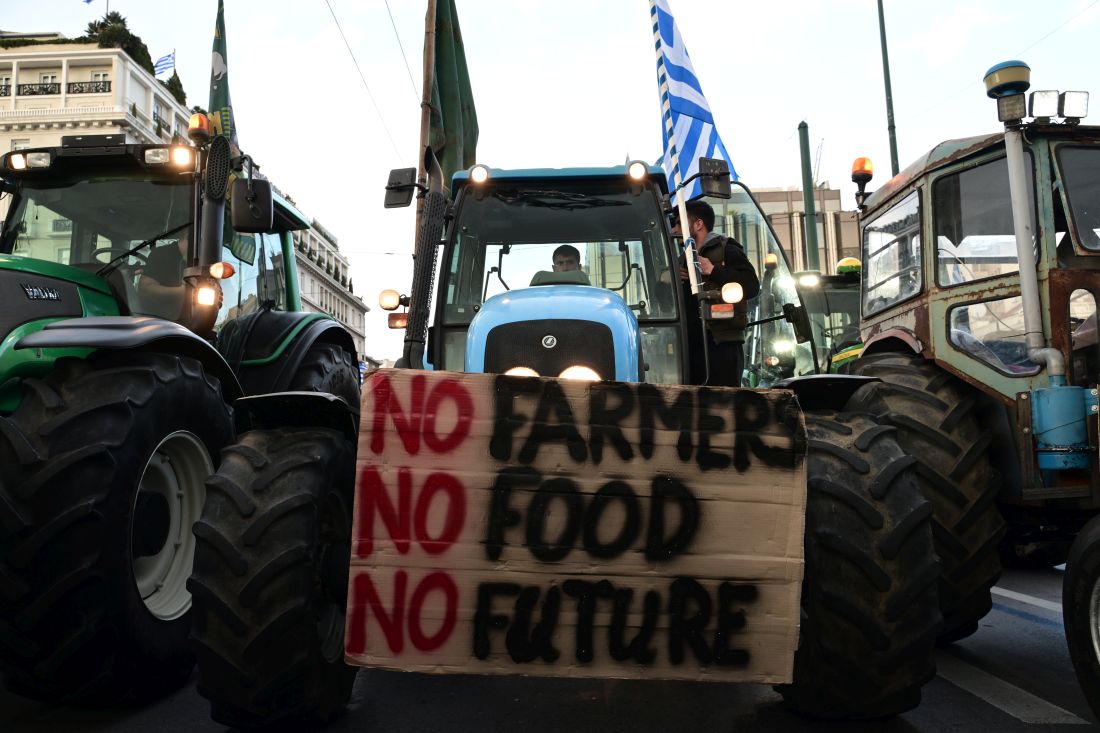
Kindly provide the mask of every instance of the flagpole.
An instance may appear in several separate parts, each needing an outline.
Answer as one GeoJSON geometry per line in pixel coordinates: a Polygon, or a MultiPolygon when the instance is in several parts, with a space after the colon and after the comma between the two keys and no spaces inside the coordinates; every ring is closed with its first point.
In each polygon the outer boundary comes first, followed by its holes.
{"type": "Polygon", "coordinates": [[[416,225],[419,226],[424,204],[424,194],[427,184],[424,162],[424,149],[429,145],[431,113],[432,89],[434,82],[436,19],[437,0],[428,0],[425,22],[425,44],[423,64],[423,83],[421,109],[420,143],[418,155],[418,170],[417,181],[420,186],[416,209],[416,225]]]}
{"type": "MultiPolygon", "coordinates": [[[[673,177],[673,188],[678,190],[683,180],[679,164],[679,155],[676,143],[669,93],[667,71],[665,67],[663,46],[657,18],[656,0],[650,0],[651,17],[653,22],[654,39],[657,58],[659,89],[663,119],[668,140],[673,177]]],[[[690,227],[686,209],[685,192],[681,190],[676,194],[678,213],[684,243],[685,257],[692,293],[697,295],[700,291],[700,284],[698,280],[694,247],[695,243],[690,233],[690,227]]]]}

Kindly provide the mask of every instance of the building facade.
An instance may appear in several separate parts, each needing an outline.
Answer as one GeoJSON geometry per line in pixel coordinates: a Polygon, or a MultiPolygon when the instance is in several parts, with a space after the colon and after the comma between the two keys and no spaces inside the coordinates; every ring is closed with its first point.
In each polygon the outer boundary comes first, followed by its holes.
{"type": "Polygon", "coordinates": [[[310,229],[293,232],[298,263],[299,285],[303,307],[307,310],[331,314],[345,325],[353,336],[360,361],[371,361],[365,351],[365,318],[369,308],[353,291],[353,285],[349,272],[350,265],[348,260],[339,250],[337,239],[317,221],[313,219],[310,229]]]}
{"type": "MultiPolygon", "coordinates": [[[[814,190],[814,205],[816,218],[819,270],[828,273],[834,272],[838,261],[846,257],[860,257],[860,246],[856,212],[843,210],[840,191],[824,184],[814,190]]],[[[806,217],[802,189],[793,187],[784,189],[766,189],[754,190],[754,195],[770,221],[794,271],[808,270],[805,235],[806,217]]]]}
{"type": "Polygon", "coordinates": [[[185,138],[190,112],[177,102],[168,90],[119,48],[99,48],[96,44],[44,43],[0,50],[0,148],[4,152],[21,148],[57,145],[63,135],[98,134],[124,134],[127,143],[151,144],[169,142],[175,134],[185,138]]]}
{"type": "MultiPolygon", "coordinates": [[[[32,38],[36,44],[0,50],[0,153],[27,148],[60,145],[62,136],[88,134],[122,134],[128,144],[164,144],[178,136],[185,139],[190,112],[157,80],[119,48],[100,48],[95,44],[58,43],[61,37],[55,34],[4,34],[0,38],[32,38]]],[[[366,362],[365,315],[370,309],[352,291],[348,260],[339,251],[336,238],[314,221],[312,230],[294,233],[302,303],[307,311],[328,313],[341,321],[354,337],[358,359],[366,362]]],[[[6,213],[0,202],[0,220],[6,213]]]]}

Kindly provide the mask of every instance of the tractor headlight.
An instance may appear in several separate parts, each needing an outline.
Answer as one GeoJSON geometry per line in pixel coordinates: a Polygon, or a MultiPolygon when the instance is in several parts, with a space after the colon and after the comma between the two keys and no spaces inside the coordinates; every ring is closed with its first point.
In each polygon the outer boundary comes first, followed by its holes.
{"type": "Polygon", "coordinates": [[[633,180],[641,180],[645,178],[648,172],[648,167],[643,161],[632,161],[628,167],[628,176],[633,180]]]}
{"type": "Polygon", "coordinates": [[[214,287],[206,286],[202,286],[197,289],[195,297],[197,305],[211,307],[216,303],[217,297],[216,291],[214,287]]]}
{"type": "Polygon", "coordinates": [[[743,298],[744,293],[741,284],[734,282],[723,284],[721,291],[721,298],[726,303],[732,304],[740,302],[743,298]]]}
{"type": "Polygon", "coordinates": [[[505,375],[527,377],[536,377],[540,376],[538,372],[530,367],[522,366],[516,366],[505,371],[505,375]]]}
{"type": "Polygon", "coordinates": [[[481,184],[488,180],[489,176],[489,168],[482,164],[476,164],[470,169],[469,176],[472,183],[477,184],[481,184]]]}
{"type": "Polygon", "coordinates": [[[49,152],[31,152],[29,153],[13,153],[9,158],[8,166],[13,170],[25,170],[31,168],[49,168],[53,159],[49,152]]]}
{"type": "Polygon", "coordinates": [[[168,162],[170,153],[168,148],[153,148],[144,151],[144,160],[147,165],[160,165],[168,162]]]}
{"type": "Polygon", "coordinates": [[[559,377],[563,379],[567,379],[585,381],[600,381],[601,377],[597,372],[589,367],[578,365],[574,365],[567,368],[560,373],[559,377]]]}
{"type": "Polygon", "coordinates": [[[194,158],[193,152],[189,147],[183,146],[176,146],[171,149],[171,158],[174,165],[183,168],[192,167],[194,158]]]}

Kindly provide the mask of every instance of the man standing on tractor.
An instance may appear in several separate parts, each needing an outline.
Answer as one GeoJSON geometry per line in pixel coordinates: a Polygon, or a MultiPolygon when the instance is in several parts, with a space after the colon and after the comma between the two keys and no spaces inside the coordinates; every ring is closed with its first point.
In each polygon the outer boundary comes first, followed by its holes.
{"type": "MultiPolygon", "coordinates": [[[[744,297],[734,306],[734,318],[727,321],[710,320],[707,328],[705,354],[697,300],[690,292],[688,273],[685,266],[681,265],[681,279],[684,285],[689,320],[688,324],[691,383],[715,386],[740,386],[744,363],[743,345],[748,321],[746,301],[756,296],[759,290],[758,275],[739,242],[713,231],[715,216],[713,208],[705,202],[696,200],[687,203],[689,233],[697,243],[697,259],[705,291],[720,291],[723,285],[733,282],[740,283],[744,297]],[[707,366],[709,360],[709,376],[707,366]]],[[[680,223],[676,218],[672,234],[681,235],[680,223]]]]}

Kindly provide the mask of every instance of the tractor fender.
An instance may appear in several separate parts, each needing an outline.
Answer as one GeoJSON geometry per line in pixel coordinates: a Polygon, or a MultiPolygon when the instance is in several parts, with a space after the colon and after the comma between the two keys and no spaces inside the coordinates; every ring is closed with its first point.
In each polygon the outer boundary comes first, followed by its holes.
{"type": "Polygon", "coordinates": [[[322,392],[295,391],[264,394],[242,397],[234,403],[237,433],[258,429],[274,429],[288,427],[327,428],[338,431],[352,442],[357,440],[357,428],[355,416],[341,397],[322,392]]]}
{"type": "Polygon", "coordinates": [[[277,311],[260,311],[237,320],[231,331],[228,325],[221,334],[219,347],[230,364],[234,365],[245,393],[251,395],[288,391],[294,377],[310,349],[319,342],[336,344],[349,353],[357,363],[358,358],[352,337],[342,325],[330,316],[314,313],[277,311]]]}
{"type": "Polygon", "coordinates": [[[793,390],[803,411],[813,411],[828,410],[843,411],[847,402],[858,389],[867,383],[881,381],[875,377],[835,374],[822,374],[797,377],[780,381],[775,387],[793,390]]]}
{"type": "Polygon", "coordinates": [[[152,317],[106,316],[93,316],[54,321],[41,330],[21,338],[15,345],[16,349],[64,348],[91,348],[105,350],[131,349],[137,351],[180,355],[192,358],[200,362],[206,371],[220,380],[225,399],[231,402],[243,394],[241,386],[229,364],[211,344],[193,332],[174,322],[152,317]]]}
{"type": "Polygon", "coordinates": [[[898,327],[894,327],[875,334],[865,341],[862,355],[892,351],[903,351],[918,354],[923,353],[924,347],[920,339],[910,331],[898,327]]]}

